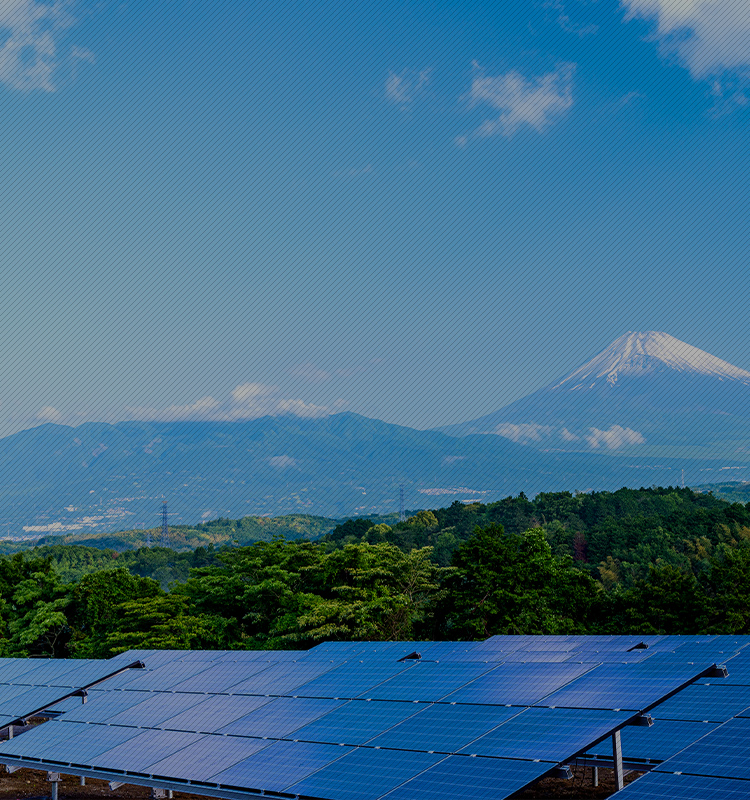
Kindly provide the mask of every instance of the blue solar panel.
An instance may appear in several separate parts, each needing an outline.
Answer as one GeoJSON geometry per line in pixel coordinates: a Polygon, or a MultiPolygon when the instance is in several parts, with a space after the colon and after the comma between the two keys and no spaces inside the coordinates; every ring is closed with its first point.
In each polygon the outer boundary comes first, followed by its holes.
{"type": "Polygon", "coordinates": [[[296,731],[294,735],[296,739],[315,742],[345,743],[355,745],[360,745],[424,709],[424,706],[398,702],[353,700],[296,731]]]}
{"type": "Polygon", "coordinates": [[[465,703],[529,705],[534,703],[593,668],[590,664],[573,664],[567,662],[560,664],[553,663],[525,664],[501,664],[493,670],[444,698],[446,701],[465,703]]]}
{"type": "Polygon", "coordinates": [[[750,740],[750,719],[737,719],[729,721],[717,727],[706,736],[689,746],[657,768],[659,772],[683,772],[708,776],[737,778],[750,780],[750,749],[747,744],[750,740]]]}
{"type": "Polygon", "coordinates": [[[621,713],[572,709],[529,708],[514,716],[489,733],[465,747],[462,753],[493,757],[537,759],[560,761],[571,756],[620,726],[632,715],[628,712],[621,713]]]}
{"type": "Polygon", "coordinates": [[[348,663],[333,670],[318,678],[297,687],[295,694],[310,697],[334,697],[353,698],[361,696],[366,697],[371,697],[370,691],[380,684],[398,674],[413,669],[415,665],[413,662],[395,662],[388,662],[362,663],[358,662],[348,663]]]}
{"type": "Polygon", "coordinates": [[[165,757],[201,740],[202,736],[194,733],[156,730],[141,731],[137,736],[96,755],[93,760],[93,765],[101,769],[112,770],[125,770],[133,772],[144,772],[154,761],[156,754],[165,757]]]}
{"type": "MultiPolygon", "coordinates": [[[[191,707],[196,705],[206,698],[200,695],[176,694],[157,692],[153,692],[137,705],[127,708],[106,718],[108,724],[127,725],[146,727],[158,727],[162,722],[191,707]]],[[[131,693],[125,691],[126,696],[131,693]]],[[[139,697],[143,694],[138,692],[139,697]]]]}
{"type": "Polygon", "coordinates": [[[427,662],[417,664],[373,688],[369,688],[366,693],[368,697],[386,700],[425,701],[437,701],[492,669],[494,665],[481,663],[453,664],[427,662]]]}
{"type": "Polygon", "coordinates": [[[259,750],[272,745],[272,741],[239,737],[230,737],[208,735],[166,757],[160,755],[160,760],[147,766],[144,771],[150,774],[168,778],[174,776],[187,780],[208,781],[211,775],[227,769],[237,763],[243,761],[259,750]]]}
{"type": "MultiPolygon", "coordinates": [[[[623,755],[628,758],[664,761],[716,728],[718,723],[708,723],[691,721],[659,720],[651,727],[628,726],[622,730],[622,743],[623,755]]],[[[611,755],[611,746],[608,753],[611,755]]]]}
{"type": "Polygon", "coordinates": [[[454,756],[448,758],[408,781],[385,796],[384,800],[459,800],[486,800],[505,797],[514,793],[541,776],[554,765],[548,763],[454,756]]]}
{"type": "Polygon", "coordinates": [[[378,750],[367,748],[359,748],[305,778],[284,788],[284,792],[334,800],[375,800],[444,758],[446,756],[417,752],[378,750]]]}
{"type": "Polygon", "coordinates": [[[423,660],[440,661],[450,661],[467,662],[482,661],[488,658],[493,658],[494,654],[485,652],[479,653],[478,648],[480,643],[472,642],[442,642],[422,643],[414,643],[415,650],[421,654],[423,660]]]}
{"type": "Polygon", "coordinates": [[[723,722],[738,714],[750,706],[750,687],[743,686],[699,683],[687,687],[676,695],[651,710],[650,715],[656,719],[674,719],[723,722]]]}
{"type": "Polygon", "coordinates": [[[70,762],[87,765],[93,764],[93,760],[101,753],[138,736],[143,732],[132,728],[51,721],[33,729],[22,735],[0,743],[0,756],[5,755],[39,757],[43,752],[44,758],[55,761],[70,762]]]}
{"type": "Polygon", "coordinates": [[[0,711],[13,717],[22,717],[52,704],[68,692],[68,688],[54,687],[12,687],[25,689],[24,691],[8,699],[0,686],[0,711]]]}
{"type": "Polygon", "coordinates": [[[674,691],[703,671],[703,667],[678,662],[665,664],[660,660],[649,659],[644,662],[632,664],[602,664],[558,691],[544,698],[543,705],[556,707],[642,710],[674,691]]]}
{"type": "Polygon", "coordinates": [[[570,661],[579,661],[582,659],[573,652],[556,650],[554,651],[538,651],[519,650],[504,655],[503,661],[507,663],[556,663],[570,661]]]}
{"type": "Polygon", "coordinates": [[[203,700],[197,704],[163,721],[159,726],[167,729],[184,730],[213,733],[228,724],[245,716],[261,706],[274,701],[276,698],[253,696],[237,696],[215,695],[203,700]]]}
{"type": "Polygon", "coordinates": [[[291,693],[298,694],[296,688],[334,669],[336,664],[326,661],[301,661],[299,662],[280,662],[231,687],[231,693],[238,694],[286,695],[291,693]]]}
{"type": "Polygon", "coordinates": [[[117,688],[126,688],[130,690],[146,689],[152,691],[167,691],[177,684],[196,674],[208,669],[211,665],[202,661],[190,661],[186,662],[171,662],[153,669],[131,670],[107,682],[106,688],[109,690],[117,688]]]}
{"type": "Polygon", "coordinates": [[[170,691],[181,692],[219,692],[230,691],[232,687],[266,670],[274,669],[273,665],[264,661],[250,661],[246,662],[226,662],[213,664],[206,669],[172,686],[170,691]]]}
{"type": "Polygon", "coordinates": [[[334,745],[284,741],[277,742],[224,771],[211,775],[209,780],[223,785],[258,789],[266,791],[284,791],[286,787],[297,782],[350,753],[353,749],[334,745]]]}
{"type": "Polygon", "coordinates": [[[719,677],[707,679],[707,682],[728,685],[741,685],[750,686],[750,653],[745,648],[736,655],[721,662],[726,665],[728,672],[728,677],[724,678],[719,677]]]}
{"type": "Polygon", "coordinates": [[[65,721],[84,722],[104,722],[124,710],[136,706],[155,695],[144,691],[133,692],[107,691],[99,689],[93,689],[88,692],[87,704],[82,704],[79,698],[75,707],[65,713],[65,721]]]}
{"type": "Polygon", "coordinates": [[[451,753],[460,749],[521,711],[518,707],[437,704],[428,706],[399,724],[368,742],[372,746],[433,751],[451,753]]]}
{"type": "Polygon", "coordinates": [[[652,772],[629,784],[618,797],[622,796],[623,800],[746,800],[750,794],[750,785],[745,781],[720,778],[709,778],[684,774],[678,775],[652,772]]]}
{"type": "Polygon", "coordinates": [[[283,737],[342,705],[345,701],[326,699],[288,698],[278,698],[219,729],[221,733],[244,736],[265,737],[283,737]]]}

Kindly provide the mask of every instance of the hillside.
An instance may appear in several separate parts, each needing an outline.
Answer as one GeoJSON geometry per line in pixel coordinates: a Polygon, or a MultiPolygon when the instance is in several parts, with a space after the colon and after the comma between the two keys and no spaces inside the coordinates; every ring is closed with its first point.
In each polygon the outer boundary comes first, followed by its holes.
{"type": "Polygon", "coordinates": [[[0,652],[11,655],[100,657],[130,648],[219,649],[305,648],[323,640],[482,639],[495,633],[750,633],[750,505],[732,504],[709,493],[668,487],[583,494],[547,493],[530,500],[522,494],[489,504],[461,504],[420,511],[402,522],[360,518],[345,520],[316,542],[307,538],[262,540],[248,547],[210,545],[183,552],[157,547],[118,551],[77,545],[45,545],[0,557],[0,595],[6,624],[0,628],[0,652]]]}
{"type": "Polygon", "coordinates": [[[589,572],[598,579],[627,585],[647,576],[651,566],[669,564],[688,573],[700,573],[709,558],[724,546],[750,546],[750,506],[722,499],[709,492],[700,492],[674,487],[654,488],[636,490],[624,488],[613,492],[575,493],[543,493],[530,500],[523,494],[494,503],[465,505],[461,503],[419,514],[387,530],[370,526],[362,519],[341,524],[323,539],[337,546],[356,541],[389,542],[406,551],[425,546],[434,547],[433,558],[442,565],[449,564],[454,550],[471,535],[477,526],[502,525],[507,534],[516,535],[533,528],[542,528],[551,547],[557,555],[570,557],[579,569],[589,572]]]}
{"type": "Polygon", "coordinates": [[[496,435],[451,436],[435,431],[420,431],[347,413],[319,419],[303,419],[289,415],[238,422],[123,423],[112,425],[89,423],[76,427],[48,424],[0,439],[0,538],[36,538],[52,534],[82,536],[128,530],[132,532],[124,541],[119,534],[108,545],[119,547],[145,541],[144,530],[158,526],[162,500],[169,502],[169,523],[177,529],[186,526],[199,532],[176,542],[185,547],[201,544],[200,520],[296,515],[309,515],[338,519],[353,515],[390,514],[399,508],[399,487],[403,486],[407,507],[422,508],[460,500],[490,502],[522,491],[531,496],[541,491],[617,489],[622,486],[676,485],[685,470],[685,483],[703,483],[726,467],[739,467],[732,477],[750,477],[750,465],[732,461],[623,457],[606,453],[543,452],[496,435]]]}
{"type": "MultiPolygon", "coordinates": [[[[243,546],[259,541],[270,541],[278,535],[290,539],[317,539],[335,528],[338,520],[300,514],[275,517],[254,517],[250,516],[235,520],[222,518],[193,526],[169,525],[169,538],[168,547],[178,552],[189,551],[199,547],[243,546]]],[[[144,547],[148,545],[161,546],[161,528],[123,530],[111,533],[103,532],[75,533],[42,537],[36,540],[15,543],[9,540],[0,542],[0,552],[15,552],[25,549],[31,544],[36,546],[67,545],[73,544],[119,551],[144,547]]]]}

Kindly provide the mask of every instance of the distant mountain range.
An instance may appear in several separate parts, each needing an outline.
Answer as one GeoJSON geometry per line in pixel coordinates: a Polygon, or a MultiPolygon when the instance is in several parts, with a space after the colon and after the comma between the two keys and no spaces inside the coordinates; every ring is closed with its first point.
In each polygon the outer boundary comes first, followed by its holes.
{"type": "Polygon", "coordinates": [[[350,515],[387,513],[398,510],[401,484],[407,508],[438,507],[456,501],[489,501],[520,492],[607,489],[637,486],[691,484],[750,479],[750,375],[664,333],[628,333],[591,361],[562,380],[479,420],[434,431],[420,431],[346,413],[319,419],[303,419],[290,415],[239,422],[89,423],[76,427],[48,424],[0,439],[0,537],[27,537],[157,527],[162,499],[167,499],[172,523],[191,524],[219,517],[304,513],[339,518],[350,515]]]}

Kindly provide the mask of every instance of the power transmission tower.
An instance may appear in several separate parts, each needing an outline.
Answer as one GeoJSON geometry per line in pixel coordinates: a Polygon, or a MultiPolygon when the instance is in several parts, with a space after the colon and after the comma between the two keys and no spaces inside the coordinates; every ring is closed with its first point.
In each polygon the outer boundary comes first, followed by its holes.
{"type": "Polygon", "coordinates": [[[402,522],[405,520],[404,497],[404,487],[402,483],[400,486],[400,502],[399,517],[399,521],[402,522]]]}
{"type": "Polygon", "coordinates": [[[168,512],[167,502],[165,500],[162,505],[162,526],[161,543],[163,547],[168,548],[169,546],[168,512]]]}

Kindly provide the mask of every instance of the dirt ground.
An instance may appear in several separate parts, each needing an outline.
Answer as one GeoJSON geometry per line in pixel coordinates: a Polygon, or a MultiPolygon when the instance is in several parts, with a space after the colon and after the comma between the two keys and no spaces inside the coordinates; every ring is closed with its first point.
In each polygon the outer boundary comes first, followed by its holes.
{"type": "MultiPolygon", "coordinates": [[[[599,787],[592,786],[593,773],[591,769],[576,768],[573,780],[544,779],[535,786],[513,796],[515,800],[539,800],[567,798],[571,800],[597,800],[608,797],[614,793],[614,776],[611,770],[599,769],[599,787]]],[[[87,778],[86,786],[80,786],[78,777],[63,775],[59,788],[59,800],[86,800],[90,798],[106,797],[110,800],[147,800],[152,796],[149,788],[132,785],[126,785],[110,791],[107,782],[87,778]]],[[[10,774],[0,771],[0,800],[45,800],[50,797],[50,785],[46,778],[46,772],[22,769],[10,774]]],[[[196,795],[174,792],[175,800],[200,800],[196,795]]],[[[629,773],[625,779],[627,784],[642,773],[629,773]]]]}
{"type": "MultiPolygon", "coordinates": [[[[593,768],[573,767],[574,778],[567,780],[548,778],[540,781],[532,787],[513,795],[513,800],[545,800],[555,798],[568,798],[572,800],[596,800],[609,797],[615,793],[614,770],[599,768],[599,783],[598,787],[593,787],[593,768]]],[[[644,774],[637,772],[631,772],[625,775],[625,781],[626,785],[644,774]]]]}
{"type": "MultiPolygon", "coordinates": [[[[62,775],[58,790],[59,800],[86,800],[90,798],[106,797],[112,800],[146,800],[152,796],[149,788],[127,784],[111,791],[107,782],[87,778],[85,787],[80,785],[78,776],[62,775]]],[[[50,797],[51,786],[46,777],[46,773],[27,769],[22,769],[10,774],[0,771],[0,800],[45,800],[50,797]]],[[[198,796],[175,792],[174,797],[180,800],[199,800],[198,796]]]]}

